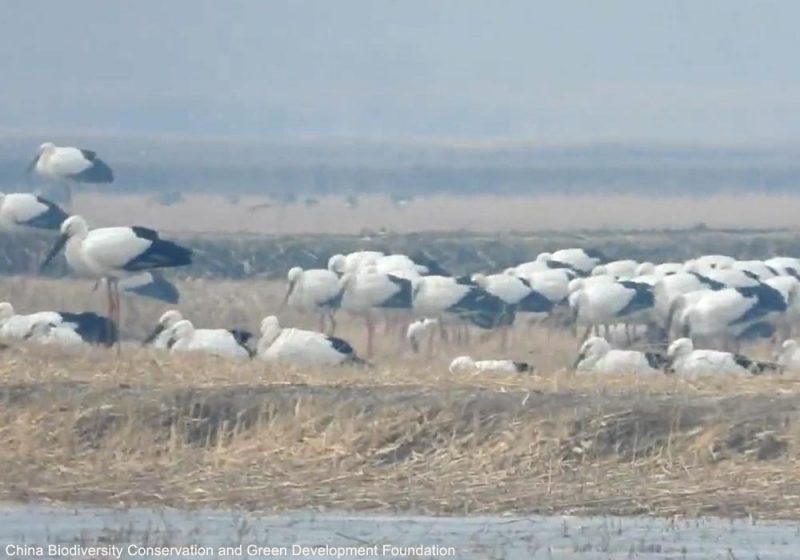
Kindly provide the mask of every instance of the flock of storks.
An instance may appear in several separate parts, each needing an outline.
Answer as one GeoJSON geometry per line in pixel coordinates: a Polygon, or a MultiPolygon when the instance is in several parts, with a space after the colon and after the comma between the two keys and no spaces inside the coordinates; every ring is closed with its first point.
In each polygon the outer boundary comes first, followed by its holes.
{"type": "MultiPolygon", "coordinates": [[[[493,274],[452,276],[430,257],[366,251],[331,256],[327,268],[304,270],[296,266],[287,272],[288,288],[281,306],[319,315],[319,331],[283,327],[273,314],[262,319],[258,340],[246,331],[196,327],[176,310],[166,311],[144,343],[174,352],[191,351],[238,358],[254,358],[303,366],[323,366],[347,363],[366,364],[346,341],[334,336],[337,311],[363,319],[366,327],[365,357],[372,357],[375,326],[381,322],[404,333],[412,352],[432,352],[434,340],[470,342],[470,327],[498,335],[500,352],[506,349],[514,325],[572,329],[581,342],[574,368],[579,373],[670,373],[690,378],[705,374],[754,374],[800,367],[800,350],[791,336],[800,319],[800,258],[786,257],[744,261],[721,255],[707,255],[684,262],[655,263],[608,259],[598,251],[574,248],[539,254],[535,259],[493,274]],[[741,342],[759,339],[780,345],[772,361],[752,360],[738,353],[741,342]]],[[[192,249],[162,238],[152,229],[136,226],[92,228],[85,219],[34,193],[0,194],[0,231],[14,233],[36,230],[58,230],[59,237],[42,264],[44,268],[62,249],[72,273],[104,284],[108,299],[108,315],[46,311],[19,314],[9,302],[0,303],[0,338],[33,340],[42,343],[119,345],[120,290],[177,304],[179,291],[158,271],[192,263],[192,249]]],[[[71,147],[58,147],[48,142],[41,146],[29,170],[58,183],[113,181],[113,171],[93,152],[71,147]]],[[[531,364],[503,359],[479,360],[461,355],[450,363],[451,372],[533,372],[531,364]]]]}

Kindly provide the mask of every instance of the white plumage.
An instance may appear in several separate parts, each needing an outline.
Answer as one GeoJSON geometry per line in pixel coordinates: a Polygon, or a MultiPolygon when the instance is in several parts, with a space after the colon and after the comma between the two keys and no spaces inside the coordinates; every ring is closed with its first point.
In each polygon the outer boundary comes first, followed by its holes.
{"type": "Polygon", "coordinates": [[[291,307],[302,311],[320,313],[320,330],[325,331],[325,318],[329,318],[331,325],[330,333],[335,332],[335,320],[333,314],[339,303],[338,298],[340,287],[339,277],[335,272],[325,269],[316,269],[304,270],[299,267],[294,267],[287,273],[288,287],[283,304],[287,304],[291,307]]]}
{"type": "Polygon", "coordinates": [[[751,373],[749,368],[751,362],[742,357],[730,353],[713,350],[695,349],[691,340],[687,338],[681,338],[674,341],[668,348],[669,370],[679,376],[691,379],[704,375],[745,375],[751,373]]]}
{"type": "Polygon", "coordinates": [[[611,276],[617,279],[630,279],[638,274],[639,264],[636,260],[617,260],[595,266],[591,273],[592,276],[597,276],[606,275],[611,276]]]}
{"type": "Polygon", "coordinates": [[[599,325],[608,325],[622,322],[627,323],[648,322],[651,318],[651,314],[654,303],[653,291],[651,286],[627,281],[612,281],[604,282],[587,283],[581,286],[570,295],[569,302],[575,316],[576,324],[587,327],[587,335],[590,328],[599,325]]]}
{"type": "MultiPolygon", "coordinates": [[[[785,312],[787,308],[786,302],[778,291],[767,285],[746,288],[727,288],[715,291],[709,290],[693,294],[685,294],[674,301],[670,312],[673,321],[679,318],[682,329],[689,329],[683,333],[692,337],[704,337],[711,338],[723,336],[736,336],[745,331],[747,327],[757,321],[770,321],[777,315],[785,312]]],[[[668,326],[672,331],[672,327],[668,319],[668,326]]]]}
{"type": "Polygon", "coordinates": [[[750,287],[759,285],[761,282],[757,276],[751,272],[734,268],[721,268],[719,269],[709,269],[702,273],[704,277],[723,284],[728,287],[732,287],[736,288],[743,287],[750,287]]]}
{"type": "Polygon", "coordinates": [[[737,270],[748,272],[757,276],[760,280],[765,281],[778,275],[780,273],[772,268],[763,261],[759,260],[738,260],[733,263],[731,268],[737,270]]]}
{"type": "Polygon", "coordinates": [[[692,260],[686,262],[686,266],[695,267],[696,271],[700,272],[718,269],[722,269],[731,268],[735,262],[735,258],[725,255],[704,255],[692,260]]]}
{"type": "Polygon", "coordinates": [[[257,354],[260,359],[270,362],[286,363],[298,366],[333,366],[349,362],[361,364],[365,363],[357,357],[351,345],[339,338],[328,336],[318,332],[292,328],[282,328],[276,316],[268,316],[263,319],[261,325],[261,337],[259,341],[257,354]]]}
{"type": "MultiPolygon", "coordinates": [[[[73,147],[62,147],[56,146],[51,142],[46,142],[40,145],[36,156],[28,167],[28,171],[35,171],[37,175],[52,181],[72,181],[84,183],[106,183],[113,182],[114,178],[112,169],[92,151],[73,147]]],[[[71,197],[71,193],[67,187],[66,194],[68,201],[71,197]]]]}
{"type": "Polygon", "coordinates": [[[602,264],[606,260],[603,255],[596,251],[579,248],[571,248],[558,250],[552,253],[541,253],[536,260],[547,261],[549,268],[554,268],[566,266],[582,274],[589,274],[597,265],[602,264]]]}
{"type": "Polygon", "coordinates": [[[8,302],[1,302],[0,307],[0,338],[29,338],[34,337],[51,342],[67,342],[78,339],[82,342],[109,346],[117,342],[117,327],[111,320],[91,312],[76,313],[53,311],[42,311],[24,315],[16,313],[12,305],[8,302]],[[72,331],[71,335],[65,331],[72,331]]]}
{"type": "Polygon", "coordinates": [[[8,302],[0,302],[0,338],[23,338],[30,333],[33,326],[39,323],[61,323],[61,316],[55,312],[48,311],[22,315],[23,314],[17,314],[12,304],[8,302]]]}
{"type": "Polygon", "coordinates": [[[192,251],[170,241],[162,240],[154,230],[136,226],[99,228],[90,231],[87,222],[80,216],[75,215],[65,219],[60,228],[61,236],[44,261],[42,268],[46,266],[64,246],[67,263],[78,275],[107,280],[107,286],[109,306],[109,315],[117,324],[119,317],[119,302],[118,279],[133,276],[144,271],[160,268],[183,266],[191,263],[192,251]]]}
{"type": "Polygon", "coordinates": [[[406,333],[406,338],[415,353],[419,352],[419,344],[422,338],[427,334],[431,334],[438,323],[438,320],[434,318],[423,318],[409,324],[406,333]]]}
{"type": "Polygon", "coordinates": [[[612,349],[610,345],[605,339],[598,337],[590,337],[582,345],[575,363],[576,373],[581,374],[591,373],[598,374],[655,374],[662,373],[661,369],[665,363],[664,359],[655,354],[649,354],[637,351],[612,349]]]}
{"type": "Polygon", "coordinates": [[[328,269],[340,275],[357,271],[362,267],[373,263],[378,259],[383,256],[383,253],[378,251],[357,251],[345,255],[339,254],[331,256],[328,262],[328,269]]]}
{"type": "Polygon", "coordinates": [[[459,374],[498,373],[513,373],[532,372],[531,366],[527,363],[508,360],[483,360],[475,361],[469,356],[459,356],[451,361],[449,371],[453,374],[459,374]]]}
{"type": "Polygon", "coordinates": [[[413,302],[412,302],[414,314],[418,316],[427,316],[440,317],[465,297],[473,287],[469,285],[461,284],[454,278],[441,276],[425,276],[414,283],[413,302]]]}
{"type": "Polygon", "coordinates": [[[62,222],[67,218],[67,214],[62,209],[52,202],[39,196],[29,193],[0,193],[0,231],[13,232],[36,230],[58,230],[62,222]]]}
{"type": "Polygon", "coordinates": [[[64,346],[81,346],[86,344],[82,337],[72,328],[62,325],[57,325],[47,322],[35,322],[31,327],[29,331],[24,338],[39,344],[50,344],[64,346]]]}
{"type": "Polygon", "coordinates": [[[710,289],[719,289],[725,287],[717,283],[695,273],[681,272],[665,276],[655,284],[653,288],[654,298],[654,309],[659,322],[663,326],[667,325],[673,305],[677,298],[685,294],[698,291],[704,291],[710,289]]]}
{"type": "Polygon", "coordinates": [[[391,275],[378,273],[369,268],[367,270],[356,272],[348,272],[339,279],[339,304],[341,309],[364,317],[367,333],[367,357],[372,356],[374,332],[374,314],[379,311],[383,313],[392,310],[407,310],[411,309],[412,289],[411,281],[391,275]]]}
{"type": "Polygon", "coordinates": [[[774,270],[784,275],[791,275],[800,278],[800,259],[793,257],[781,256],[777,256],[764,261],[765,264],[774,270]]]}
{"type": "Polygon", "coordinates": [[[567,269],[552,269],[544,271],[535,272],[528,275],[520,274],[521,277],[527,280],[532,289],[542,294],[546,297],[554,304],[558,304],[564,302],[569,294],[569,286],[571,281],[575,279],[574,273],[567,269]]]}
{"type": "Polygon", "coordinates": [[[167,344],[171,352],[197,352],[221,357],[242,358],[249,358],[251,354],[245,345],[231,331],[223,329],[195,329],[190,321],[183,319],[173,325],[169,330],[169,338],[167,344]]]}
{"type": "Polygon", "coordinates": [[[777,355],[776,362],[779,368],[782,370],[794,372],[800,371],[800,344],[799,346],[796,340],[791,339],[783,342],[780,350],[777,355]]]}
{"type": "Polygon", "coordinates": [[[172,335],[171,328],[184,319],[181,313],[177,310],[168,310],[161,315],[155,327],[144,340],[142,344],[148,344],[157,349],[169,349],[168,344],[172,335]]]}

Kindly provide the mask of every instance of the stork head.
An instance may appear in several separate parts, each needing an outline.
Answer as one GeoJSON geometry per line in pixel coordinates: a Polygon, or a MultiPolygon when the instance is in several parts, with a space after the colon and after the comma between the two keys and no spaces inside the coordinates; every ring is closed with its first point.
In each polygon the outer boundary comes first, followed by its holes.
{"type": "Polygon", "coordinates": [[[552,258],[552,254],[548,252],[543,252],[538,255],[537,254],[536,261],[539,262],[544,262],[548,261],[552,258]]]}
{"type": "Polygon", "coordinates": [[[60,227],[61,234],[68,237],[75,236],[85,235],[89,230],[87,221],[82,216],[76,215],[72,215],[63,221],[60,227]]]}
{"type": "Polygon", "coordinates": [[[293,267],[288,271],[287,275],[287,279],[290,283],[294,283],[299,280],[303,273],[303,269],[300,267],[293,267]]]}
{"type": "Polygon", "coordinates": [[[0,324],[4,323],[8,319],[15,315],[15,311],[11,303],[7,302],[0,302],[0,324]]]}
{"type": "Polygon", "coordinates": [[[280,306],[280,309],[283,309],[287,303],[298,282],[302,277],[303,273],[303,269],[300,267],[293,267],[288,271],[287,276],[288,284],[287,291],[284,297],[280,306]]]}
{"type": "Polygon", "coordinates": [[[168,348],[172,348],[177,341],[181,340],[191,338],[195,331],[193,324],[189,321],[184,319],[177,322],[170,329],[170,337],[167,343],[168,348]]]}
{"type": "Polygon", "coordinates": [[[341,254],[337,254],[329,258],[328,264],[328,269],[331,271],[341,275],[345,273],[346,263],[346,257],[341,254]]]}
{"type": "Polygon", "coordinates": [[[693,342],[688,338],[679,338],[670,344],[667,351],[667,355],[670,361],[673,362],[678,359],[687,355],[693,351],[693,342]]]}
{"type": "Polygon", "coordinates": [[[40,156],[44,154],[48,154],[53,152],[56,147],[54,143],[48,141],[41,144],[36,152],[40,156]]]}
{"type": "Polygon", "coordinates": [[[157,324],[144,340],[143,343],[145,345],[150,343],[164,331],[173,327],[179,322],[183,320],[183,318],[180,312],[176,310],[168,310],[160,317],[157,324]]]}
{"type": "Polygon", "coordinates": [[[88,225],[84,218],[77,215],[73,215],[64,220],[60,227],[60,235],[51,249],[41,266],[39,270],[43,270],[60,251],[71,237],[76,237],[80,238],[85,237],[88,233],[88,225]]]}
{"type": "Polygon", "coordinates": [[[641,262],[636,268],[636,276],[641,276],[655,274],[655,265],[650,262],[641,262]]]}
{"type": "Polygon", "coordinates": [[[580,347],[573,369],[578,369],[578,366],[583,362],[592,365],[595,363],[611,350],[611,346],[604,338],[595,336],[587,339],[580,347]]]}

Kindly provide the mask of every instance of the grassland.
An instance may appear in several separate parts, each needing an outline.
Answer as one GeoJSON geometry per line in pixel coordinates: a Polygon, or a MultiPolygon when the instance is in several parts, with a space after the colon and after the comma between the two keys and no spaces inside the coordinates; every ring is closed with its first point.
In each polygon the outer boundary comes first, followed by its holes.
{"type": "MultiPolygon", "coordinates": [[[[797,428],[800,379],[796,375],[689,382],[668,377],[646,378],[615,376],[599,379],[574,376],[568,369],[576,344],[568,333],[520,329],[505,356],[533,361],[539,372],[534,375],[453,376],[446,369],[447,360],[460,352],[482,357],[499,356],[495,340],[474,340],[469,347],[441,347],[431,359],[410,355],[394,332],[381,336],[374,369],[303,370],[196,356],[169,356],[127,344],[120,358],[105,350],[68,350],[15,344],[0,353],[0,499],[152,505],[235,507],[270,511],[300,508],[469,514],[516,512],[747,516],[800,519],[800,432],[797,428]]],[[[281,288],[276,283],[189,281],[182,283],[185,314],[201,325],[251,326],[276,308],[281,288]]],[[[103,298],[85,282],[21,278],[0,282],[0,290],[21,308],[96,308],[103,298]]],[[[140,303],[127,312],[125,334],[137,337],[163,308],[140,303]]],[[[361,329],[355,321],[342,317],[341,335],[362,346],[361,329]]],[[[313,319],[286,314],[287,324],[313,324],[313,319]]],[[[766,356],[769,349],[747,349],[766,356]]]]}

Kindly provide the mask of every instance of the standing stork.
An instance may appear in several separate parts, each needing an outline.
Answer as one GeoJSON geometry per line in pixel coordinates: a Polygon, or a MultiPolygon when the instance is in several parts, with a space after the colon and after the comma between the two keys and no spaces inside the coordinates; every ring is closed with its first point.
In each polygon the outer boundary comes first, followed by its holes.
{"type": "Polygon", "coordinates": [[[34,172],[45,179],[61,183],[64,189],[65,205],[70,206],[72,196],[70,182],[87,183],[109,183],[114,181],[114,175],[112,170],[94,151],[72,147],[60,147],[50,142],[46,142],[40,145],[35,157],[28,166],[28,172],[34,172]]]}
{"type": "Polygon", "coordinates": [[[333,271],[326,269],[314,269],[304,270],[299,267],[293,267],[287,272],[288,288],[280,308],[288,304],[290,307],[306,312],[311,311],[318,312],[320,316],[320,331],[334,334],[336,327],[334,314],[338,306],[338,296],[340,291],[339,282],[339,276],[333,271]],[[326,331],[326,316],[330,322],[330,331],[326,331]]]}
{"type": "Polygon", "coordinates": [[[120,313],[119,280],[153,269],[184,266],[192,263],[192,251],[173,242],[161,239],[156,231],[138,226],[109,227],[90,230],[87,221],[79,215],[68,217],[61,225],[61,235],[41,266],[42,270],[66,246],[65,253],[68,266],[80,275],[106,280],[110,318],[118,325],[120,313]]]}
{"type": "Polygon", "coordinates": [[[376,310],[407,310],[411,308],[412,302],[412,285],[410,280],[389,274],[382,274],[369,270],[358,272],[349,272],[340,278],[339,283],[340,290],[336,300],[342,309],[364,317],[367,331],[367,356],[372,357],[374,332],[374,314],[376,310]]]}

